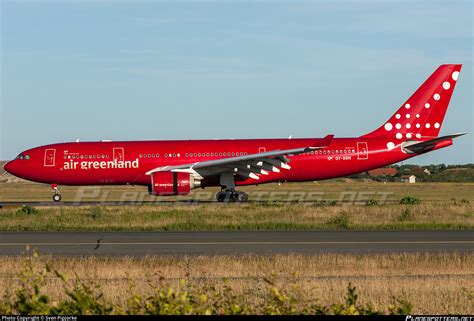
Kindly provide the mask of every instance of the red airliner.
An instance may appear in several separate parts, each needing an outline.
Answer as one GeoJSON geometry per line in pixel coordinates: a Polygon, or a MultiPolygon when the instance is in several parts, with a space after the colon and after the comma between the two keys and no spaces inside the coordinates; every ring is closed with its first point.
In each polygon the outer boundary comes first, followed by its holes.
{"type": "Polygon", "coordinates": [[[249,195],[235,190],[235,186],[252,185],[274,182],[296,182],[320,180],[345,176],[396,163],[418,155],[452,145],[454,138],[464,134],[456,134],[438,137],[443,120],[461,69],[461,64],[441,65],[396,112],[376,130],[356,138],[334,138],[333,134],[322,138],[218,140],[130,141],[72,142],[47,145],[26,150],[5,165],[5,169],[15,176],[32,181],[51,184],[54,191],[53,201],[61,201],[58,185],[118,185],[131,184],[148,186],[149,192],[154,195],[185,195],[197,187],[219,186],[223,189],[216,196],[218,201],[246,201],[249,195]]]}

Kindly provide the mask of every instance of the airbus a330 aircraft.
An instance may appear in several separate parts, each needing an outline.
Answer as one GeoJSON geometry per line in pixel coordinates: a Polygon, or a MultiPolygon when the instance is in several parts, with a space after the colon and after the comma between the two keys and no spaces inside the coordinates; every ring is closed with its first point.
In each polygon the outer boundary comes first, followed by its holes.
{"type": "Polygon", "coordinates": [[[114,185],[131,184],[148,186],[149,192],[154,195],[187,195],[193,188],[213,186],[219,186],[223,189],[217,194],[217,201],[247,201],[248,195],[235,190],[236,186],[251,185],[280,181],[296,182],[320,180],[345,176],[396,163],[418,155],[452,145],[453,139],[461,134],[438,137],[443,120],[461,69],[461,64],[441,65],[421,86],[390,118],[374,131],[356,138],[335,138],[331,134],[323,138],[216,140],[71,142],[47,145],[26,150],[5,165],[5,169],[15,176],[32,181],[51,184],[54,192],[53,201],[61,201],[58,185],[114,185]]]}

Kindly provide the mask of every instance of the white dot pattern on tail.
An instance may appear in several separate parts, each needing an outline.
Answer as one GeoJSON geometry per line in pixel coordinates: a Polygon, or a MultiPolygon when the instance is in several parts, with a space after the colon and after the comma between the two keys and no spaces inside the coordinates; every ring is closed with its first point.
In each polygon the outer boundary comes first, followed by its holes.
{"type": "Polygon", "coordinates": [[[452,79],[455,81],[457,81],[459,74],[459,72],[458,71],[454,71],[452,74],[452,79]]]}

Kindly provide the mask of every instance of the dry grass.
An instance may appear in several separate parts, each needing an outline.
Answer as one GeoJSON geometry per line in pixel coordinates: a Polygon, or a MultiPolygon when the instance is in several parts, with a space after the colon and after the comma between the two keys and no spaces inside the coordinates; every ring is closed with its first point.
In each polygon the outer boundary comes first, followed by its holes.
{"type": "MultiPolygon", "coordinates": [[[[231,277],[230,285],[238,291],[253,288],[257,301],[264,283],[262,278],[274,272],[276,277],[276,283],[283,286],[296,285],[301,299],[326,303],[341,302],[349,282],[356,286],[362,303],[371,303],[376,309],[388,306],[392,301],[392,297],[404,298],[414,305],[413,313],[420,314],[474,314],[474,274],[472,270],[474,263],[474,254],[396,254],[362,255],[326,254],[322,255],[225,256],[201,256],[183,257],[157,256],[138,259],[130,258],[105,258],[101,257],[69,258],[55,258],[43,256],[33,261],[37,269],[41,269],[45,261],[51,261],[53,267],[70,275],[73,270],[80,278],[97,280],[101,283],[107,300],[122,304],[129,294],[130,287],[134,286],[134,291],[145,295],[151,291],[150,285],[158,286],[160,276],[172,284],[181,279],[187,279],[192,283],[221,283],[221,277],[231,277]]],[[[16,275],[26,263],[26,257],[3,257],[0,269],[0,295],[15,288],[17,282],[16,275]]],[[[56,279],[48,279],[47,292],[54,297],[60,293],[60,282],[56,279]]]]}

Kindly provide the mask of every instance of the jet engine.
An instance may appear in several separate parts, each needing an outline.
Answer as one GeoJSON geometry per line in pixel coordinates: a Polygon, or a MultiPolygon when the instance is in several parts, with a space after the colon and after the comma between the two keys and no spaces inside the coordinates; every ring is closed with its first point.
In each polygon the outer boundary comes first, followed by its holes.
{"type": "Polygon", "coordinates": [[[153,195],[162,196],[181,195],[185,195],[189,194],[190,190],[201,186],[200,180],[196,179],[189,173],[177,172],[163,171],[165,172],[156,172],[151,174],[151,184],[149,187],[149,193],[153,195]]]}

